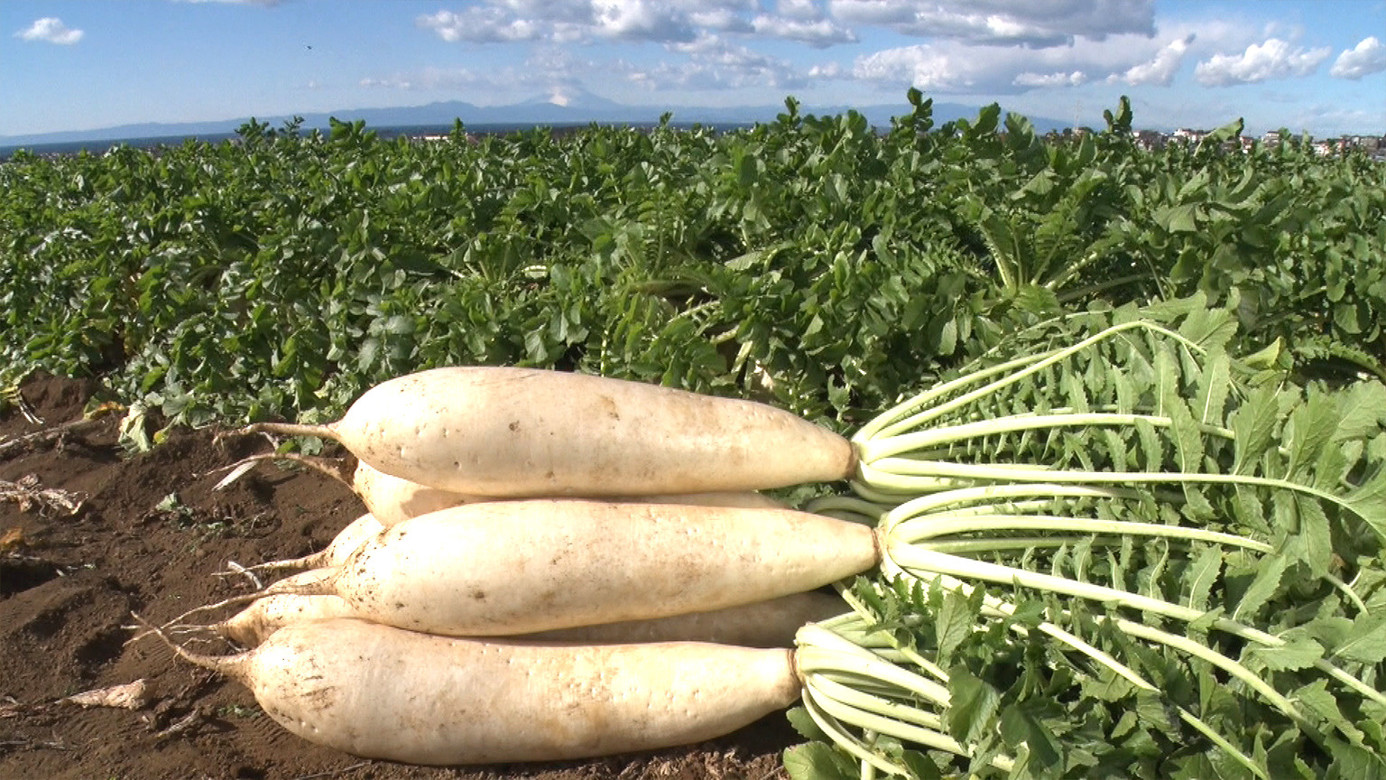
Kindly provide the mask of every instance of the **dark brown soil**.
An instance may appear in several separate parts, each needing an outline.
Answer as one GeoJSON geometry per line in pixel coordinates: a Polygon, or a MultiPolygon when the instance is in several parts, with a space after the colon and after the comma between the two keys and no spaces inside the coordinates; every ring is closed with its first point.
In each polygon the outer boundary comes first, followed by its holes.
{"type": "MultiPolygon", "coordinates": [[[[129,456],[118,444],[119,413],[14,446],[5,443],[82,419],[90,388],[84,382],[37,376],[21,385],[22,396],[40,422],[29,421],[13,404],[0,417],[0,772],[3,778],[143,778],[284,780],[314,778],[419,778],[577,780],[656,778],[730,778],[756,780],[782,776],[781,751],[797,739],[779,714],[718,741],[653,754],[568,763],[438,769],[366,760],[313,745],[285,731],[264,715],[246,689],[181,661],[152,636],[132,643],[135,612],[157,624],[196,606],[252,590],[245,576],[218,576],[231,560],[245,565],[315,552],[365,509],[344,486],[310,470],[262,465],[218,493],[211,489],[223,475],[216,470],[264,447],[264,441],[232,436],[218,442],[214,430],[176,430],[150,453],[129,456]],[[66,696],[144,680],[148,702],[137,710],[61,702],[66,696]],[[82,501],[75,515],[42,501],[41,490],[62,490],[82,501]]],[[[201,652],[230,652],[230,645],[199,644],[201,652]]]]}

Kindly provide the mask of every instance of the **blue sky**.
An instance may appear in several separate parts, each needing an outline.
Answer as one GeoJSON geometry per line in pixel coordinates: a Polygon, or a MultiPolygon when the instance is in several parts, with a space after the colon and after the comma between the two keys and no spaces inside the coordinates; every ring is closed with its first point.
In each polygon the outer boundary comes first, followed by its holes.
{"type": "Polygon", "coordinates": [[[5,0],[0,3],[0,135],[86,129],[131,123],[213,120],[460,100],[488,106],[544,97],[558,102],[580,100],[583,93],[651,109],[651,120],[671,105],[778,105],[791,93],[807,105],[904,105],[904,91],[913,84],[940,102],[1001,103],[1008,110],[1101,126],[1101,113],[1125,93],[1132,98],[1137,126],[1212,128],[1242,116],[1253,133],[1284,126],[1321,137],[1349,133],[1386,134],[1386,0],[762,0],[347,0],[101,0],[5,0]]]}

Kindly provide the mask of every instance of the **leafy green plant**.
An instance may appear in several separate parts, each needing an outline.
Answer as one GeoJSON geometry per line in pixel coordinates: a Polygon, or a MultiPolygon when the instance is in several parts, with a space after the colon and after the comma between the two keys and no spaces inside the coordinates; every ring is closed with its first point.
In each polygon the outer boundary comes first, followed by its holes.
{"type": "Polygon", "coordinates": [[[865,623],[860,644],[942,687],[928,694],[883,691],[885,703],[834,689],[806,696],[806,707],[822,735],[874,770],[923,778],[953,769],[1020,776],[1343,777],[1386,770],[1380,721],[1385,714],[1381,605],[1386,528],[1386,387],[1368,382],[1345,389],[1290,384],[1274,350],[1239,361],[1225,352],[1236,324],[1230,309],[1210,309],[1197,297],[1148,307],[1073,314],[1017,332],[978,360],[864,427],[858,437],[866,476],[858,498],[822,498],[813,509],[880,523],[886,560],[881,577],[861,580],[846,594],[865,623]],[[883,736],[942,752],[928,763],[883,736]],[[916,711],[923,694],[928,722],[916,711]]]}

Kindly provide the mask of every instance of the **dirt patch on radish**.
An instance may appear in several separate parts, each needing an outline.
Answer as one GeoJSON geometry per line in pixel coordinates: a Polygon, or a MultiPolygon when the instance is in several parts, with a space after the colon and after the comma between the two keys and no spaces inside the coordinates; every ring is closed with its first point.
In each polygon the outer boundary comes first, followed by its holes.
{"type": "MultiPolygon", "coordinates": [[[[757,780],[781,776],[779,753],[797,740],[780,714],[720,740],[656,754],[557,764],[437,769],[368,761],[315,746],[284,731],[263,714],[244,688],[178,661],[155,640],[132,642],[132,610],[158,623],[193,607],[249,591],[246,578],[217,576],[230,560],[244,565],[306,554],[321,548],[365,509],[346,488],[309,469],[261,466],[221,492],[211,490],[222,475],[215,470],[259,449],[256,442],[232,438],[218,444],[213,430],[177,431],[152,452],[131,457],[117,445],[118,416],[113,415],[0,451],[0,777],[67,778],[225,778],[275,780],[302,778],[415,778],[575,780],[655,778],[757,780]],[[63,703],[63,697],[145,680],[144,706],[134,709],[63,703]],[[76,512],[43,496],[79,504],[76,512]]],[[[79,420],[92,388],[88,383],[36,375],[20,387],[36,423],[12,407],[0,417],[0,444],[79,420]]],[[[200,652],[222,652],[227,645],[195,644],[200,652]]]]}

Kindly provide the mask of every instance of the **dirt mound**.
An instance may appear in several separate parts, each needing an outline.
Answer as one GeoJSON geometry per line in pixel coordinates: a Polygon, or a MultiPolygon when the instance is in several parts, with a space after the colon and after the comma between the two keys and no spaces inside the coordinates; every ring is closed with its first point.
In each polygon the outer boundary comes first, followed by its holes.
{"type": "MultiPolygon", "coordinates": [[[[315,552],[365,509],[344,486],[312,470],[261,465],[223,491],[213,491],[223,468],[264,444],[231,436],[218,443],[215,430],[178,430],[150,453],[130,456],[119,447],[117,414],[64,428],[64,424],[81,419],[92,389],[88,383],[36,375],[20,388],[28,409],[10,408],[0,419],[0,778],[253,778],[265,780],[304,778],[417,778],[574,780],[600,778],[780,778],[779,753],[797,740],[780,715],[772,716],[725,739],[657,754],[555,764],[444,769],[413,767],[359,758],[318,747],[287,733],[264,715],[244,688],[177,660],[152,637],[134,643],[132,611],[157,624],[193,607],[250,591],[246,577],[218,575],[230,560],[245,565],[315,552]],[[145,684],[139,708],[89,707],[61,700],[76,693],[138,682],[145,684]]],[[[230,646],[198,645],[202,652],[227,652],[230,646]]]]}

